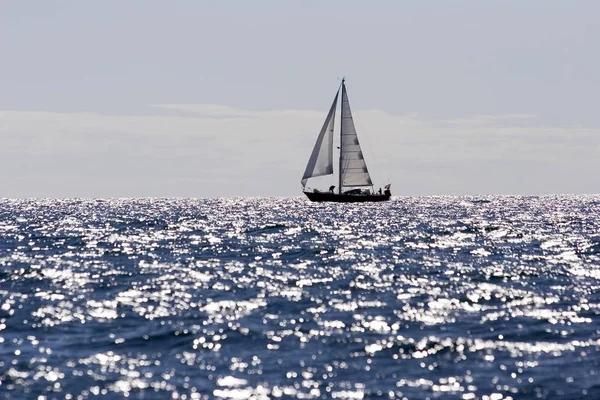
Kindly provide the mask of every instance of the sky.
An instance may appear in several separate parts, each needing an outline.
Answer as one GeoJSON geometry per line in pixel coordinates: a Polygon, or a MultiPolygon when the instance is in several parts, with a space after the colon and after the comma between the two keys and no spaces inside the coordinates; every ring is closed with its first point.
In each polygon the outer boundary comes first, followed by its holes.
{"type": "MultiPolygon", "coordinates": [[[[394,196],[599,193],[600,145],[600,52],[600,1],[519,0],[461,1],[256,0],[102,1],[0,1],[0,197],[156,197],[301,196],[300,179],[340,81],[345,76],[356,126],[370,171],[377,187],[391,181],[394,196]]],[[[327,189],[329,177],[309,183],[327,189]]]]}

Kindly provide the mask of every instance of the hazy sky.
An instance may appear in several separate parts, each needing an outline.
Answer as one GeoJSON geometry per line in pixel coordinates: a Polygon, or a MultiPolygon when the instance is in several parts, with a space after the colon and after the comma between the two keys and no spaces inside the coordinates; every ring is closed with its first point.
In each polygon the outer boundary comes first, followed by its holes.
{"type": "Polygon", "coordinates": [[[345,74],[358,132],[377,186],[390,179],[394,195],[451,194],[487,194],[600,193],[600,143],[600,1],[505,0],[501,1],[293,1],[200,1],[12,1],[0,1],[0,197],[267,196],[298,196],[305,165],[341,78],[345,74]]]}

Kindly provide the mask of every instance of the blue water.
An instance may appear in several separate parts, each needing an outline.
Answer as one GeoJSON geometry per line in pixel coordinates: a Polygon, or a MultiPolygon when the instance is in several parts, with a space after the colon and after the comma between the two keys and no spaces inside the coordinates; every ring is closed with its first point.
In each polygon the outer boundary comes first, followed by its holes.
{"type": "Polygon", "coordinates": [[[551,196],[547,197],[441,197],[397,198],[383,205],[315,204],[299,198],[59,200],[0,200],[0,397],[10,399],[44,399],[129,398],[138,399],[397,398],[420,399],[600,399],[600,196],[551,196]]]}

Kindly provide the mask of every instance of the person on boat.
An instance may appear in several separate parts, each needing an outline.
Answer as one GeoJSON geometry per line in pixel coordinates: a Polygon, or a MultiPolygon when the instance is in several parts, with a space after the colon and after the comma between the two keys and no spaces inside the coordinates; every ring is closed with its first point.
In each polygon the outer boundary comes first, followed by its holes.
{"type": "Polygon", "coordinates": [[[333,185],[329,187],[329,191],[330,193],[334,193],[334,191],[335,185],[333,185]]]}
{"type": "Polygon", "coordinates": [[[378,192],[380,196],[382,194],[382,190],[380,187],[378,192]]]}
{"type": "Polygon", "coordinates": [[[385,192],[384,192],[386,196],[391,196],[391,184],[386,184],[384,188],[385,188],[385,192]]]}

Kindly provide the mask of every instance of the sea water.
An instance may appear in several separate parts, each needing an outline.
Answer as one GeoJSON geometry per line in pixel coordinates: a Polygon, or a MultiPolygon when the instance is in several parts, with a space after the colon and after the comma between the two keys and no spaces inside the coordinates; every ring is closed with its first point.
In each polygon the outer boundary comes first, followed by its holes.
{"type": "Polygon", "coordinates": [[[363,398],[453,399],[600,399],[600,196],[483,197],[398,197],[387,203],[361,204],[311,203],[302,198],[0,200],[0,397],[10,399],[80,399],[95,398],[172,399],[363,398]]]}

